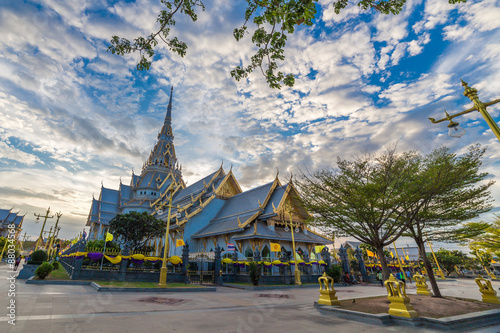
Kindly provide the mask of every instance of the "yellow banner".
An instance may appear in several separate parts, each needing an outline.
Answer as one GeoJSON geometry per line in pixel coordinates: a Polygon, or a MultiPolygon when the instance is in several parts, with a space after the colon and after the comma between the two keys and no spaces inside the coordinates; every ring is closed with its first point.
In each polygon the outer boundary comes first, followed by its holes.
{"type": "Polygon", "coordinates": [[[177,239],[176,242],[176,247],[183,246],[186,244],[184,242],[183,239],[177,239]]]}
{"type": "Polygon", "coordinates": [[[372,251],[368,250],[367,251],[367,255],[370,257],[374,257],[375,255],[372,251]]]}
{"type": "Polygon", "coordinates": [[[106,232],[106,242],[112,241],[113,239],[113,235],[108,232],[107,234],[106,232]]]}
{"type": "Polygon", "coordinates": [[[317,254],[321,253],[322,249],[326,246],[325,245],[321,245],[319,246],[315,246],[315,251],[317,254]]]}
{"type": "Polygon", "coordinates": [[[271,252],[281,252],[281,248],[280,244],[276,243],[270,243],[271,248],[271,252]]]}

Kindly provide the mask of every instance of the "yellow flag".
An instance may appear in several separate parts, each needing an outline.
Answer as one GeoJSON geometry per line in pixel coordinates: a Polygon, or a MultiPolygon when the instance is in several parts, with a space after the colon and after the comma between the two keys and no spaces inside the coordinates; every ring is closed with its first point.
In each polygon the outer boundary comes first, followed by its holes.
{"type": "Polygon", "coordinates": [[[317,254],[321,253],[322,249],[326,246],[324,245],[318,245],[320,246],[315,246],[315,251],[317,254]]]}
{"type": "Polygon", "coordinates": [[[491,264],[498,263],[496,261],[492,259],[491,262],[491,264]]]}
{"type": "Polygon", "coordinates": [[[271,252],[281,252],[281,248],[280,244],[276,243],[270,243],[271,248],[271,252]]]}
{"type": "Polygon", "coordinates": [[[390,255],[393,259],[394,258],[394,254],[391,252],[390,251],[390,255]]]}
{"type": "Polygon", "coordinates": [[[410,260],[409,257],[409,255],[406,255],[405,259],[408,261],[410,260]]]}
{"type": "Polygon", "coordinates": [[[372,251],[368,250],[367,251],[367,255],[370,257],[374,257],[375,255],[372,251]]]}
{"type": "Polygon", "coordinates": [[[176,242],[176,247],[183,246],[185,245],[184,241],[181,239],[177,239],[176,242]]]}
{"type": "Polygon", "coordinates": [[[108,232],[107,234],[106,232],[106,242],[114,240],[113,239],[113,235],[108,232]]]}

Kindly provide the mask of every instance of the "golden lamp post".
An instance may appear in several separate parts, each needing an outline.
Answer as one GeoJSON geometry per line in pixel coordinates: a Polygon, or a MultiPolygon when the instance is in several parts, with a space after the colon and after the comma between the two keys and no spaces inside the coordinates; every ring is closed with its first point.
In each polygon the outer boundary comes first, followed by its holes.
{"type": "Polygon", "coordinates": [[[49,207],[45,215],[46,216],[43,216],[39,214],[34,214],[35,217],[37,217],[35,223],[38,223],[40,218],[40,217],[44,217],[44,220],[40,234],[40,235],[36,243],[35,250],[35,251],[38,250],[41,241],[42,243],[43,241],[43,234],[45,225],[48,218],[53,218],[54,216],[49,217],[50,209],[50,207],[49,207]]]}
{"type": "MultiPolygon", "coordinates": [[[[169,232],[171,216],[171,212],[173,196],[175,189],[174,182],[167,191],[169,191],[169,201],[167,206],[168,208],[167,224],[166,228],[163,258],[162,265],[160,273],[159,287],[165,288],[167,279],[167,255],[169,244],[169,232]]],[[[162,214],[162,210],[158,210],[157,213],[162,214]]],[[[164,207],[166,205],[160,205],[160,207],[164,207]]]]}
{"type": "Polygon", "coordinates": [[[438,269],[438,274],[440,275],[441,279],[445,280],[445,277],[443,271],[442,271],[436,256],[434,252],[432,247],[432,243],[429,240],[427,236],[427,242],[431,250],[433,257],[438,269]]]}
{"type": "Polygon", "coordinates": [[[48,254],[50,259],[51,254],[53,250],[52,247],[55,240],[56,234],[57,231],[57,234],[61,227],[58,227],[58,225],[59,221],[63,214],[61,212],[57,213],[56,214],[57,220],[54,228],[54,232],[51,238],[50,239],[48,247],[48,254]]]}
{"type": "Polygon", "coordinates": [[[300,230],[298,226],[299,226],[299,222],[295,223],[294,225],[293,220],[292,210],[291,206],[286,209],[290,217],[290,221],[287,223],[284,217],[283,220],[285,227],[284,231],[288,233],[288,229],[290,229],[292,238],[292,243],[293,259],[295,263],[294,268],[295,284],[298,285],[302,285],[300,271],[298,267],[298,263],[296,257],[296,250],[294,236],[294,227],[297,234],[300,230]]]}
{"type": "Polygon", "coordinates": [[[479,111],[499,141],[500,141],[500,130],[497,124],[487,111],[486,107],[500,102],[500,98],[486,103],[481,102],[478,97],[477,89],[469,87],[467,83],[461,80],[462,84],[465,90],[463,95],[467,97],[474,103],[473,107],[461,112],[450,116],[445,110],[446,117],[437,121],[433,118],[427,118],[433,123],[439,123],[447,120],[450,122],[448,126],[449,130],[449,135],[453,137],[459,138],[465,134],[465,130],[459,126],[459,123],[453,121],[452,119],[459,116],[469,113],[473,111],[479,111]]]}

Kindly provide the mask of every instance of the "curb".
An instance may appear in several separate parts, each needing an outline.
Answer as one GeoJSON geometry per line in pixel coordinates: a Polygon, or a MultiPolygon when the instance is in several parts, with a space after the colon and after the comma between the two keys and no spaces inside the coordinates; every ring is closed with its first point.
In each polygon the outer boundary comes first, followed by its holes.
{"type": "Polygon", "coordinates": [[[90,286],[94,288],[98,292],[146,292],[163,293],[168,292],[166,293],[175,292],[215,292],[217,291],[215,287],[210,287],[188,288],[190,287],[184,288],[121,288],[107,287],[103,287],[94,282],[89,282],[90,286]]]}
{"type": "Polygon", "coordinates": [[[89,285],[92,283],[88,281],[63,280],[35,280],[33,276],[28,279],[27,279],[25,283],[27,284],[44,285],[89,285]]]}
{"type": "Polygon", "coordinates": [[[283,289],[292,289],[313,288],[318,288],[319,284],[304,285],[300,286],[292,285],[286,285],[268,286],[262,285],[264,286],[252,286],[242,285],[229,283],[225,283],[221,286],[232,288],[244,290],[262,290],[283,289]]]}
{"type": "Polygon", "coordinates": [[[496,309],[436,319],[436,318],[421,317],[413,318],[406,318],[394,316],[387,314],[372,314],[343,309],[338,307],[321,305],[314,301],[314,305],[318,310],[331,312],[338,316],[348,320],[360,321],[372,324],[389,325],[398,324],[398,325],[419,327],[447,331],[467,330],[479,328],[487,326],[500,324],[500,309],[496,309]]]}

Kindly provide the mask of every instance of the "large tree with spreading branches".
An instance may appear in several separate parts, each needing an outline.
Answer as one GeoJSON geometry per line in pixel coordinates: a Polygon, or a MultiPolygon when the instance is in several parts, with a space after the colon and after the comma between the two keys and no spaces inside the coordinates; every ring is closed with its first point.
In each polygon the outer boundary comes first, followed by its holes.
{"type": "Polygon", "coordinates": [[[116,215],[110,222],[110,232],[113,236],[118,238],[119,242],[133,250],[137,250],[143,248],[149,240],[162,236],[165,231],[165,222],[154,217],[146,212],[138,213],[140,212],[128,212],[130,213],[116,215]]]}
{"type": "Polygon", "coordinates": [[[404,208],[407,204],[408,185],[414,183],[419,167],[419,155],[415,152],[397,153],[395,148],[391,148],[379,155],[366,155],[358,157],[351,161],[338,159],[336,168],[325,169],[314,173],[303,173],[297,182],[297,186],[300,192],[306,209],[313,214],[313,224],[329,233],[333,231],[340,236],[350,236],[373,247],[376,251],[380,260],[384,277],[388,278],[389,274],[384,247],[394,242],[407,228],[407,221],[404,208]]]}
{"type": "Polygon", "coordinates": [[[423,157],[417,177],[413,185],[413,190],[408,191],[407,203],[403,206],[403,213],[406,217],[408,228],[406,234],[414,239],[419,249],[420,256],[424,263],[435,296],[441,296],[431,265],[426,254],[425,243],[427,239],[448,242],[457,242],[469,235],[477,234],[487,226],[483,224],[469,225],[462,225],[463,222],[476,218],[492,208],[489,188],[493,185],[494,181],[484,181],[488,174],[479,171],[486,148],[476,145],[468,148],[467,152],[460,156],[452,152],[446,147],[440,148],[423,157]]]}
{"type": "MultiPolygon", "coordinates": [[[[255,70],[260,70],[270,87],[279,89],[282,85],[293,86],[295,78],[293,73],[284,73],[278,69],[278,63],[285,61],[284,51],[288,36],[294,33],[300,25],[312,26],[315,20],[318,0],[245,0],[247,4],[242,25],[233,31],[234,38],[238,41],[242,40],[248,32],[250,24],[254,26],[251,40],[257,50],[251,58],[250,64],[235,67],[231,72],[232,77],[238,80],[245,78],[255,70]]],[[[160,0],[163,7],[158,15],[157,20],[159,27],[148,36],[139,36],[132,41],[118,36],[113,36],[108,50],[114,54],[123,55],[136,52],[140,53],[140,59],[137,65],[137,70],[146,70],[150,68],[156,47],[160,43],[166,44],[171,51],[185,57],[188,48],[187,44],[171,34],[171,29],[176,23],[174,17],[184,14],[194,22],[198,20],[197,11],[205,11],[205,4],[200,0],[160,0]]],[[[400,13],[407,1],[401,0],[336,0],[331,3],[337,15],[351,3],[356,3],[361,9],[390,15],[396,15],[400,13]]],[[[450,4],[465,2],[467,0],[448,0],[450,4]]]]}
{"type": "Polygon", "coordinates": [[[337,169],[326,169],[310,174],[303,173],[298,183],[305,206],[313,215],[312,223],[320,228],[332,229],[341,235],[350,236],[375,248],[379,257],[385,279],[389,275],[384,248],[403,235],[411,236],[417,244],[422,259],[426,268],[435,296],[441,297],[431,265],[426,256],[425,243],[426,239],[446,241],[459,241],[468,235],[477,235],[485,228],[485,224],[466,225],[462,226],[462,222],[475,218],[491,209],[490,188],[494,182],[485,180],[488,174],[478,171],[486,149],[479,146],[471,146],[466,153],[459,157],[447,148],[436,149],[425,157],[415,152],[396,153],[395,148],[391,149],[380,155],[367,155],[350,161],[338,159],[337,169]]]}

